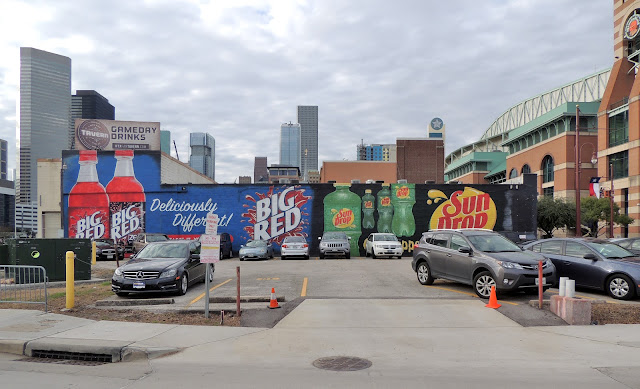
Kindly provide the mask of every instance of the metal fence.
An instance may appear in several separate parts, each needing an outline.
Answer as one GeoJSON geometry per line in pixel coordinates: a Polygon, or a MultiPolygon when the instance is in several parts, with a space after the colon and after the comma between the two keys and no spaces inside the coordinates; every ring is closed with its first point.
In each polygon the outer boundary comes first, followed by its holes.
{"type": "Polygon", "coordinates": [[[11,265],[0,265],[0,303],[44,304],[45,312],[48,312],[47,297],[47,280],[46,269],[41,266],[11,265]]]}

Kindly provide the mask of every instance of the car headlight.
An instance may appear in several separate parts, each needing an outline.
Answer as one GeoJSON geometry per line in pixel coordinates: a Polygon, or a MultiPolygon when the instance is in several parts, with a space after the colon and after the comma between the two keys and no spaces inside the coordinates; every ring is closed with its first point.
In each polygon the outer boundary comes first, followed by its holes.
{"type": "Polygon", "coordinates": [[[102,251],[102,250],[98,248],[97,250],[96,248],[96,253],[97,255],[101,255],[102,251]]]}
{"type": "Polygon", "coordinates": [[[123,274],[122,270],[120,269],[122,268],[117,268],[114,273],[114,276],[119,277],[121,277],[123,274]]]}
{"type": "Polygon", "coordinates": [[[169,269],[171,270],[166,270],[160,274],[159,278],[164,278],[175,277],[177,274],[177,269],[169,269]]]}
{"type": "Polygon", "coordinates": [[[504,268],[509,269],[523,269],[521,265],[516,263],[503,261],[497,261],[498,264],[504,268]]]}

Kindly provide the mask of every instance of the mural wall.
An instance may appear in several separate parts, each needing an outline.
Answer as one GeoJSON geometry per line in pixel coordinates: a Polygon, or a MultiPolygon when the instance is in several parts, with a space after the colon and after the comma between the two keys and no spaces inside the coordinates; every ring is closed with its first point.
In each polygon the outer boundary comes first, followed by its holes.
{"type": "Polygon", "coordinates": [[[175,186],[160,184],[160,152],[119,150],[114,151],[67,151],[63,153],[63,193],[65,233],[67,237],[116,239],[121,242],[131,242],[140,231],[164,233],[175,239],[195,239],[205,231],[206,215],[211,212],[219,215],[219,233],[226,232],[232,236],[234,252],[251,239],[264,239],[272,242],[275,250],[279,252],[281,242],[286,236],[297,235],[306,237],[310,244],[312,255],[317,255],[318,239],[324,231],[344,231],[351,237],[352,255],[364,255],[364,241],[371,232],[392,232],[402,241],[406,256],[410,254],[423,232],[434,228],[484,228],[523,234],[536,232],[536,188],[528,185],[498,185],[368,184],[236,185],[232,184],[175,186]]]}

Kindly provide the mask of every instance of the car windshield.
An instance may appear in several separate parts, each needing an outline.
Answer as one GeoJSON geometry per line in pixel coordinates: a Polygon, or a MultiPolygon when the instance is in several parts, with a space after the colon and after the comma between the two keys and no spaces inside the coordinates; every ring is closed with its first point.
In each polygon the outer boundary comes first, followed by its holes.
{"type": "Polygon", "coordinates": [[[249,247],[255,248],[264,247],[267,245],[267,242],[262,240],[255,240],[257,241],[252,241],[248,242],[246,246],[249,247]]]}
{"type": "Polygon", "coordinates": [[[140,251],[136,257],[141,258],[184,258],[188,256],[189,252],[188,245],[183,243],[172,243],[168,244],[148,244],[140,251]]]}
{"type": "Polygon", "coordinates": [[[166,241],[169,239],[164,235],[147,235],[147,242],[155,242],[166,241]]]}
{"type": "Polygon", "coordinates": [[[522,250],[514,243],[500,235],[486,235],[475,235],[467,236],[468,239],[477,250],[485,252],[516,252],[522,250]]]}
{"type": "Polygon", "coordinates": [[[633,257],[636,255],[629,251],[615,244],[611,243],[605,243],[587,242],[587,245],[605,257],[611,259],[616,259],[628,257],[633,257]]]}
{"type": "Polygon", "coordinates": [[[375,238],[376,241],[397,241],[397,237],[395,235],[391,234],[386,234],[382,235],[377,235],[375,238]]]}
{"type": "Polygon", "coordinates": [[[334,240],[346,240],[347,238],[345,233],[339,232],[327,232],[323,234],[323,239],[334,240]]]}
{"type": "Polygon", "coordinates": [[[289,236],[291,237],[286,237],[283,242],[284,243],[306,243],[306,239],[304,237],[298,236],[289,236]]]}

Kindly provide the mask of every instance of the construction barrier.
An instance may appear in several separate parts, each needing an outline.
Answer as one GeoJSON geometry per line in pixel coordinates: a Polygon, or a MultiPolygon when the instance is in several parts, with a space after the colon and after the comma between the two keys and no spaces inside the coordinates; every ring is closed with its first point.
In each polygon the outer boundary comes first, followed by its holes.
{"type": "Polygon", "coordinates": [[[45,312],[48,312],[47,289],[48,280],[46,270],[43,266],[11,265],[0,265],[0,303],[44,304],[45,312]]]}

